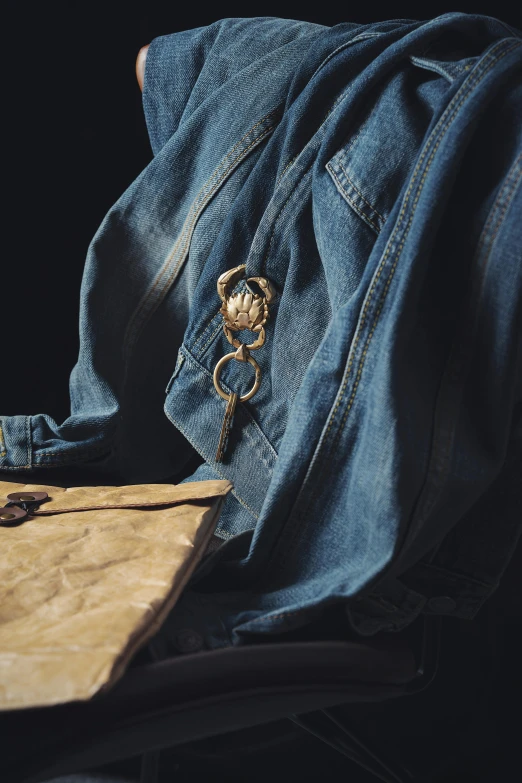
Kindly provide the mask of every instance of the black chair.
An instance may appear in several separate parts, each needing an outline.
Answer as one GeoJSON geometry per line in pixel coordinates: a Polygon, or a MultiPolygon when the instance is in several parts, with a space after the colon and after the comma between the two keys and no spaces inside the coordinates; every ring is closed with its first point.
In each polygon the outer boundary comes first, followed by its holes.
{"type": "MultiPolygon", "coordinates": [[[[360,711],[394,700],[398,708],[403,698],[423,692],[431,685],[439,668],[442,628],[442,617],[423,615],[399,634],[383,633],[365,639],[343,631],[343,607],[337,607],[338,614],[323,637],[289,639],[285,636],[267,643],[182,655],[155,662],[148,659],[145,651],[139,654],[121,681],[110,691],[89,702],[37,709],[0,713],[0,782],[5,783],[34,783],[142,756],[142,783],[151,783],[157,779],[161,751],[174,748],[179,753],[208,740],[234,739],[250,727],[269,727],[279,721],[299,727],[383,783],[406,783],[419,780],[396,758],[388,758],[379,734],[372,748],[357,726],[360,711]]],[[[521,600],[522,548],[520,544],[496,594],[488,602],[494,628],[496,607],[505,605],[506,599],[517,604],[509,610],[515,615],[521,600]]],[[[79,485],[79,475],[52,473],[52,477],[38,474],[38,482],[79,485]]],[[[459,644],[459,630],[456,624],[446,626],[450,647],[459,644]]],[[[451,655],[444,655],[444,661],[454,668],[451,655]]],[[[91,483],[92,477],[86,476],[83,483],[91,483]]]]}
{"type": "Polygon", "coordinates": [[[112,691],[90,702],[5,713],[0,716],[0,733],[3,749],[0,760],[0,779],[9,783],[34,783],[142,754],[142,783],[156,780],[158,751],[287,717],[387,783],[404,783],[411,779],[404,770],[395,768],[362,742],[330,711],[336,705],[363,702],[377,702],[419,692],[432,682],[438,666],[440,627],[438,619],[425,617],[418,620],[419,650],[414,651],[414,634],[381,635],[368,640],[344,641],[313,641],[256,645],[199,653],[131,667],[112,691]]]}

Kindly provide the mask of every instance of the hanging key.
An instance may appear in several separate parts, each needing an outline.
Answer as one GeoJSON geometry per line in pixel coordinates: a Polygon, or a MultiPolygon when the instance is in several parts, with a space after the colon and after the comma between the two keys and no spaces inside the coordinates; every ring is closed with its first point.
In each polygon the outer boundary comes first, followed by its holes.
{"type": "Polygon", "coordinates": [[[258,390],[261,380],[261,369],[249,352],[261,348],[265,341],[265,325],[269,315],[269,305],[275,294],[269,281],[263,277],[249,277],[245,283],[254,282],[262,292],[262,296],[250,290],[232,293],[231,288],[235,287],[244,276],[246,266],[242,265],[226,272],[218,278],[217,289],[222,302],[223,328],[226,338],[237,350],[224,356],[215,367],[213,380],[217,392],[227,403],[216,455],[216,462],[222,462],[227,447],[237,402],[245,402],[251,399],[258,390]],[[240,362],[247,362],[255,369],[255,378],[254,385],[248,393],[239,397],[236,393],[228,393],[220,386],[220,373],[225,364],[233,359],[240,362]],[[233,334],[247,329],[255,334],[255,340],[249,345],[242,344],[233,334]]]}
{"type": "Polygon", "coordinates": [[[214,386],[221,397],[227,401],[227,406],[220,436],[216,459],[217,463],[223,461],[223,456],[225,452],[237,402],[245,402],[251,399],[255,394],[259,388],[261,380],[261,369],[255,360],[250,354],[246,346],[241,344],[237,351],[231,353],[224,356],[218,363],[214,371],[214,386]],[[249,392],[239,397],[235,392],[229,393],[223,389],[220,384],[220,377],[221,371],[225,364],[233,359],[242,362],[247,362],[255,369],[255,380],[253,385],[249,392]]]}
{"type": "Polygon", "coordinates": [[[234,414],[238,397],[237,393],[232,392],[229,397],[221,430],[218,447],[216,455],[216,462],[222,462],[228,443],[229,434],[233,423],[234,414]]]}

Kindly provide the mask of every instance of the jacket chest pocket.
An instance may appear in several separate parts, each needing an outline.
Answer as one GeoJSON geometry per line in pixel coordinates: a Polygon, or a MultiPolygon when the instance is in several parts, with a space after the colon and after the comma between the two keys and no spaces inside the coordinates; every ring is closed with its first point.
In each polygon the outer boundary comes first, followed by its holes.
{"type": "Polygon", "coordinates": [[[396,69],[384,86],[379,86],[375,102],[368,102],[350,136],[328,163],[326,167],[338,192],[349,206],[367,225],[376,234],[380,233],[414,166],[431,122],[445,101],[448,88],[456,81],[466,77],[478,58],[457,53],[452,56],[442,50],[435,53],[435,58],[411,56],[396,69]]]}
{"type": "Polygon", "coordinates": [[[367,97],[358,116],[346,118],[351,132],[318,175],[322,185],[315,188],[314,207],[314,227],[318,248],[323,260],[330,302],[334,308],[350,301],[357,291],[377,238],[384,228],[396,204],[406,189],[433,117],[439,112],[450,83],[441,73],[418,66],[410,60],[405,60],[391,74],[385,83],[380,83],[367,97]]]}
{"type": "Polygon", "coordinates": [[[422,67],[411,61],[407,61],[393,74],[384,87],[380,88],[376,101],[363,112],[359,122],[350,137],[331,159],[326,167],[339,194],[360,219],[377,235],[382,230],[411,173],[432,118],[436,112],[449,85],[449,80],[439,73],[422,67]]]}

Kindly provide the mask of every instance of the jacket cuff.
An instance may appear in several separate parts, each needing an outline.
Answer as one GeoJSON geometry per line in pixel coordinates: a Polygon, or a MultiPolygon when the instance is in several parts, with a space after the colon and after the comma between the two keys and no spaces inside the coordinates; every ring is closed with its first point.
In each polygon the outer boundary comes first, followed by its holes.
{"type": "Polygon", "coordinates": [[[31,469],[32,463],[31,416],[7,416],[5,417],[0,417],[0,470],[16,470],[31,469]]]}

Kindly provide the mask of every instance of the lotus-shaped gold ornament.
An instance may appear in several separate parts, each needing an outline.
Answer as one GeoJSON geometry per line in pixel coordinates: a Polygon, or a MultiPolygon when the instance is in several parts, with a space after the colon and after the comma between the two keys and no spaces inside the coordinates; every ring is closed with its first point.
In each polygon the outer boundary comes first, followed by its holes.
{"type": "Polygon", "coordinates": [[[230,295],[221,308],[221,312],[224,318],[226,327],[234,331],[239,331],[244,329],[248,329],[259,333],[266,322],[268,314],[265,298],[249,292],[242,292],[230,295]]]}

